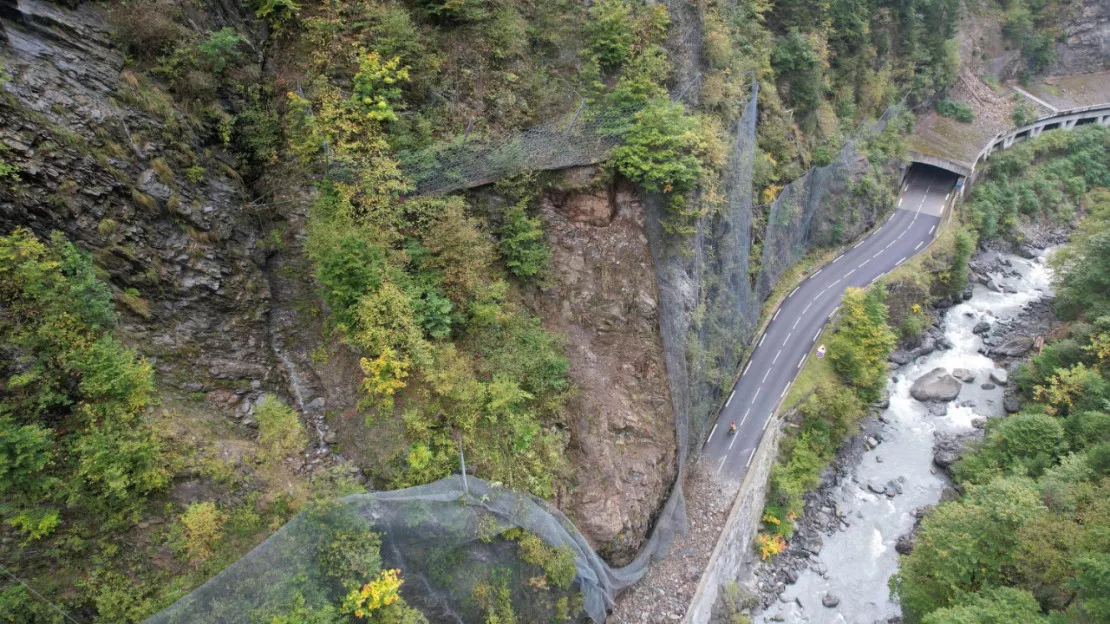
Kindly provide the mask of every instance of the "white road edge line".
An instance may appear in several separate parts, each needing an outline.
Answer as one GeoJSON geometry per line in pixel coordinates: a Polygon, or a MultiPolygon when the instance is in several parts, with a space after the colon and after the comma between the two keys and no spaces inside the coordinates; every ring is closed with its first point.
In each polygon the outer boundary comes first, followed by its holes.
{"type": "Polygon", "coordinates": [[[921,247],[924,241],[919,241],[917,245],[916,245],[914,249],[915,251],[921,247]]]}
{"type": "Polygon", "coordinates": [[[780,310],[781,312],[781,308],[777,309],[771,320],[772,322],[777,319],[777,315],[778,317],[780,310]]]}
{"type": "Polygon", "coordinates": [[[895,266],[899,266],[900,264],[906,260],[906,257],[902,257],[901,259],[896,262],[895,266]]]}
{"type": "Polygon", "coordinates": [[[789,383],[788,383],[786,387],[785,387],[780,395],[780,399],[782,399],[785,395],[793,383],[791,382],[789,383]]]}
{"type": "Polygon", "coordinates": [[[874,278],[869,282],[869,286],[874,284],[882,275],[880,274],[874,278]]]}
{"type": "Polygon", "coordinates": [[[800,360],[797,366],[798,369],[800,369],[808,357],[809,353],[807,351],[800,360]]]}
{"type": "Polygon", "coordinates": [[[753,361],[749,359],[749,360],[743,371],[741,375],[741,378],[747,372],[750,367],[753,361]]]}
{"type": "Polygon", "coordinates": [[[707,446],[711,440],[717,429],[718,425],[719,424],[715,423],[706,441],[707,446]]]}
{"type": "Polygon", "coordinates": [[[727,457],[722,457],[717,470],[716,472],[718,475],[723,467],[723,465],[726,458],[727,457]]]}
{"type": "Polygon", "coordinates": [[[820,334],[821,330],[819,329],[815,335],[812,341],[812,342],[816,342],[820,334]]]}
{"type": "Polygon", "coordinates": [[[727,408],[733,398],[735,394],[735,390],[733,390],[728,399],[726,402],[725,407],[727,408]]]}
{"type": "Polygon", "coordinates": [[[815,277],[823,271],[823,267],[811,275],[810,278],[811,280],[814,276],[815,277]]]}
{"type": "Polygon", "coordinates": [[[766,337],[766,333],[764,333],[758,345],[757,344],[757,348],[761,347],[766,337]]]}
{"type": "Polygon", "coordinates": [[[799,290],[800,286],[792,290],[790,294],[789,294],[787,298],[789,298],[799,290]]]}
{"type": "Polygon", "coordinates": [[[745,466],[745,469],[748,469],[754,456],[754,451],[755,453],[756,448],[752,447],[750,454],[745,466]]]}
{"type": "Polygon", "coordinates": [[[855,245],[854,245],[852,249],[858,248],[861,245],[865,242],[866,242],[866,238],[865,240],[862,240],[855,245]]]}
{"type": "Polygon", "coordinates": [[[835,307],[829,315],[829,318],[836,314],[837,310],[838,311],[840,307],[839,305],[835,307]]]}
{"type": "Polygon", "coordinates": [[[929,232],[929,235],[932,235],[936,228],[936,227],[935,223],[931,228],[929,232]]]}
{"type": "Polygon", "coordinates": [[[837,262],[839,260],[844,257],[842,256],[845,254],[842,254],[838,256],[831,262],[833,263],[837,262]]]}

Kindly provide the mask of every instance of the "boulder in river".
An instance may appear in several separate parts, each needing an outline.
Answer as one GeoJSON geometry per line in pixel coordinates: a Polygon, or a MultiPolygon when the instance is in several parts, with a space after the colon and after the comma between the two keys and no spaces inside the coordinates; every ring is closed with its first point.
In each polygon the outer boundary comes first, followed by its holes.
{"type": "Polygon", "coordinates": [[[939,450],[934,455],[933,462],[940,468],[946,469],[954,463],[959,460],[960,456],[958,453],[952,450],[939,450]]]}
{"type": "Polygon", "coordinates": [[[908,555],[912,552],[914,544],[914,539],[912,534],[906,534],[899,537],[896,543],[895,550],[902,555],[908,555]]]}
{"type": "Polygon", "coordinates": [[[916,400],[924,402],[932,401],[937,402],[950,401],[956,398],[959,394],[962,384],[942,367],[938,367],[916,380],[911,388],[910,393],[916,400]]]}
{"type": "Polygon", "coordinates": [[[822,599],[822,604],[827,608],[834,608],[839,605],[840,599],[836,596],[830,593],[826,593],[822,599]]]}
{"type": "Polygon", "coordinates": [[[992,348],[992,353],[999,355],[1011,357],[1019,357],[1025,355],[1034,345],[1035,339],[1031,337],[1016,337],[1010,339],[999,345],[992,348]]]}
{"type": "Polygon", "coordinates": [[[965,383],[970,383],[974,382],[976,375],[968,369],[964,368],[957,368],[952,371],[952,376],[965,383]]]}
{"type": "Polygon", "coordinates": [[[980,385],[981,389],[986,390],[992,390],[996,388],[997,386],[993,383],[988,383],[990,382],[980,385]]]}
{"type": "Polygon", "coordinates": [[[995,383],[1001,385],[1005,385],[1008,381],[1008,374],[1006,370],[999,368],[994,368],[990,373],[990,379],[995,383]]]}
{"type": "Polygon", "coordinates": [[[975,334],[979,335],[984,334],[990,331],[991,327],[990,323],[986,321],[979,321],[974,327],[972,331],[975,334]]]}
{"type": "Polygon", "coordinates": [[[884,493],[888,498],[892,498],[903,493],[903,490],[900,484],[894,480],[890,480],[886,485],[884,489],[884,493]]]}
{"type": "Polygon", "coordinates": [[[1003,402],[1003,407],[1007,413],[1018,413],[1021,409],[1021,401],[1015,397],[1006,397],[1003,402]]]}
{"type": "Polygon", "coordinates": [[[942,417],[948,414],[948,408],[947,404],[943,403],[929,403],[928,410],[930,414],[937,417],[942,417]]]}

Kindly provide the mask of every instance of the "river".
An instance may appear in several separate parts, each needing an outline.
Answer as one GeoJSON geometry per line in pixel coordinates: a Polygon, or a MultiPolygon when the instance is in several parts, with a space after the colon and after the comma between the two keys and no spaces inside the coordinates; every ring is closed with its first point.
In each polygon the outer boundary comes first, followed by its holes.
{"type": "Polygon", "coordinates": [[[949,481],[932,463],[934,436],[940,433],[967,433],[973,429],[973,419],[1003,415],[1003,388],[982,389],[995,363],[979,352],[983,340],[972,331],[977,322],[1004,323],[1013,319],[1026,305],[1049,294],[1050,272],[1042,258],[1031,260],[1003,254],[1017,275],[1003,278],[1016,292],[998,293],[976,284],[970,299],[949,309],[940,325],[953,347],[946,351],[939,350],[894,370],[889,385],[890,405],[883,415],[882,444],[863,454],[847,478],[830,492],[850,526],[823,538],[823,546],[794,584],[787,586],[779,601],[756,618],[758,622],[866,623],[883,622],[900,615],[900,606],[889,597],[888,580],[897,570],[898,557],[894,544],[913,527],[915,509],[936,504],[949,481]],[[937,367],[970,369],[976,376],[972,384],[966,382],[944,416],[934,416],[908,393],[913,381],[937,367]],[[891,497],[867,489],[871,483],[881,490],[891,481],[899,483],[903,494],[891,497]],[[840,599],[835,607],[825,607],[822,602],[828,593],[840,599]]]}

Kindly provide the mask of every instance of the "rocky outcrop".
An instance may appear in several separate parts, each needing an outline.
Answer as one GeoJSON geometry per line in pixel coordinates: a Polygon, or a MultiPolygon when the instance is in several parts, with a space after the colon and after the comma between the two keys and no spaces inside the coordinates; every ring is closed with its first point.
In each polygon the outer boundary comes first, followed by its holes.
{"type": "Polygon", "coordinates": [[[959,395],[962,385],[960,381],[948,373],[946,369],[938,367],[916,380],[911,387],[910,393],[916,400],[924,402],[945,402],[953,400],[959,395]]]}
{"type": "Polygon", "coordinates": [[[260,215],[248,213],[248,192],[231,167],[234,163],[227,155],[203,147],[192,121],[174,107],[170,97],[125,68],[123,56],[113,46],[109,25],[100,4],[84,3],[72,10],[32,0],[2,0],[0,15],[0,62],[11,79],[0,87],[0,138],[5,161],[18,167],[18,183],[0,185],[0,233],[23,225],[44,236],[57,229],[90,253],[107,273],[123,314],[122,335],[140,345],[164,384],[182,392],[206,392],[222,388],[257,394],[259,384],[284,386],[267,341],[268,286],[259,267],[266,257],[258,241],[260,215]]]}
{"type": "Polygon", "coordinates": [[[567,335],[571,377],[580,391],[568,406],[572,416],[571,456],[578,482],[561,504],[595,546],[619,564],[633,555],[650,527],[650,523],[673,483],[677,468],[675,430],[659,332],[656,287],[640,204],[629,184],[595,186],[593,167],[565,171],[563,182],[545,196],[541,212],[552,251],[551,282],[534,303],[547,328],[567,335]]]}
{"type": "Polygon", "coordinates": [[[1070,13],[1062,17],[1062,24],[1064,36],[1056,45],[1056,59],[1048,73],[1055,75],[1078,74],[1095,72],[1110,67],[1110,4],[1088,0],[1074,10],[1067,7],[1062,8],[1070,13]]]}

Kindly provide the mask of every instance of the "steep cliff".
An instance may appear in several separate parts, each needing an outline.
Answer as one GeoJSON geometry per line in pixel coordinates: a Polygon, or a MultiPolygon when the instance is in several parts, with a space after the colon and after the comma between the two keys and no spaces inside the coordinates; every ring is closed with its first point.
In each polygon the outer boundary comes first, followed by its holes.
{"type": "Polygon", "coordinates": [[[123,55],[115,49],[104,11],[92,4],[70,10],[32,0],[6,0],[0,7],[0,60],[8,75],[0,102],[0,143],[6,146],[3,159],[17,168],[18,179],[0,189],[0,231],[26,225],[42,236],[57,229],[95,255],[98,266],[106,271],[126,314],[125,332],[153,362],[162,382],[183,392],[203,392],[225,387],[248,391],[253,380],[275,388],[284,385],[268,344],[267,318],[270,290],[260,270],[266,252],[258,237],[265,216],[251,211],[250,194],[235,170],[235,161],[197,136],[195,122],[175,107],[170,97],[125,67],[123,55]]]}
{"type": "Polygon", "coordinates": [[[571,377],[580,390],[567,406],[571,413],[571,456],[575,474],[565,510],[603,553],[611,554],[618,564],[635,554],[675,476],[675,429],[663,363],[657,311],[658,301],[640,202],[629,183],[594,183],[594,167],[566,171],[563,180],[546,191],[541,212],[552,253],[551,280],[534,302],[546,326],[567,336],[571,377]]]}

